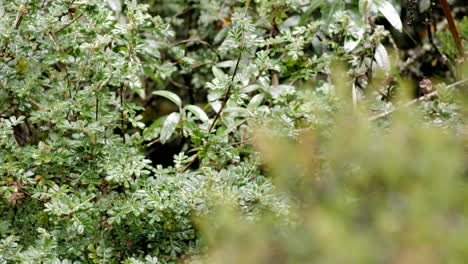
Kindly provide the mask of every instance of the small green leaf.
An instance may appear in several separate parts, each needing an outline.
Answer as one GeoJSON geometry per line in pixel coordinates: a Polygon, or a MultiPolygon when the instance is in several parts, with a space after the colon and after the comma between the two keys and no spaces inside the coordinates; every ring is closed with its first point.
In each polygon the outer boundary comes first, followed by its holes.
{"type": "Polygon", "coordinates": [[[264,94],[258,94],[254,96],[249,103],[248,106],[249,109],[254,109],[258,107],[263,102],[264,98],[264,94]]]}
{"type": "Polygon", "coordinates": [[[241,92],[245,93],[249,93],[254,91],[260,88],[261,88],[261,86],[257,84],[251,84],[253,85],[249,85],[241,89],[241,92]]]}
{"type": "Polygon", "coordinates": [[[362,15],[367,15],[370,4],[370,0],[359,0],[359,10],[362,15]]]}
{"type": "Polygon", "coordinates": [[[213,66],[212,69],[213,75],[218,79],[224,79],[226,76],[226,74],[218,68],[213,66]]]}
{"type": "Polygon", "coordinates": [[[376,6],[379,11],[389,22],[393,27],[400,31],[402,30],[402,23],[399,14],[391,4],[385,0],[373,0],[376,6]]]}
{"type": "Polygon", "coordinates": [[[217,44],[221,42],[227,35],[229,30],[228,29],[230,28],[226,27],[224,28],[223,28],[215,35],[214,40],[214,44],[217,44]]]}
{"type": "Polygon", "coordinates": [[[226,68],[233,67],[236,63],[236,61],[234,60],[225,60],[227,61],[223,61],[216,64],[216,66],[222,68],[226,68]]]}
{"type": "Polygon", "coordinates": [[[158,90],[160,91],[154,91],[153,94],[158,95],[164,97],[169,100],[176,104],[179,107],[183,106],[182,105],[181,98],[180,100],[179,96],[172,92],[163,90],[158,90]]]}
{"type": "Polygon", "coordinates": [[[164,122],[167,117],[161,117],[153,122],[150,126],[144,129],[143,134],[143,139],[146,140],[153,140],[159,137],[160,131],[161,133],[161,128],[164,123],[164,122]]]}
{"type": "Polygon", "coordinates": [[[349,24],[349,32],[345,39],[344,47],[346,51],[351,51],[355,49],[361,41],[363,38],[365,32],[365,28],[363,26],[359,25],[352,21],[350,21],[349,24]]]}
{"type": "Polygon", "coordinates": [[[120,12],[122,9],[122,5],[120,0],[107,0],[107,2],[112,10],[116,12],[120,12]]]}
{"type": "Polygon", "coordinates": [[[209,118],[205,112],[199,107],[195,105],[186,105],[185,108],[186,109],[193,113],[198,119],[204,122],[208,121],[209,119],[209,118]]]}
{"type": "Polygon", "coordinates": [[[174,132],[180,120],[180,115],[178,112],[174,112],[169,115],[166,119],[163,125],[160,136],[160,140],[163,144],[168,141],[174,132]]]}
{"type": "Polygon", "coordinates": [[[278,99],[282,96],[293,93],[295,89],[295,87],[290,85],[274,85],[269,88],[269,92],[272,96],[274,99],[278,99]]]}

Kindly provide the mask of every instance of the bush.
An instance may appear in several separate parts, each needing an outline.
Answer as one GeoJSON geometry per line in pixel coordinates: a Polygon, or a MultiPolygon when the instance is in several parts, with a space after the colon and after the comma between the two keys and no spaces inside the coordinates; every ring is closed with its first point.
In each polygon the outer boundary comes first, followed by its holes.
{"type": "MultiPolygon", "coordinates": [[[[0,1],[0,127],[0,263],[124,263],[225,262],[240,263],[277,262],[300,263],[314,261],[344,262],[421,261],[451,258],[454,262],[466,258],[463,251],[465,182],[466,171],[464,106],[458,87],[467,84],[463,80],[452,85],[432,83],[426,77],[423,91],[413,91],[399,71],[401,52],[390,45],[394,40],[389,30],[402,31],[403,25],[396,9],[387,1],[249,1],[187,1],[147,5],[128,0],[88,1],[34,1],[0,1]],[[415,95],[426,95],[413,102],[417,106],[393,113],[399,104],[415,95]],[[450,236],[434,234],[435,229],[445,230],[450,236]]],[[[456,53],[450,53],[450,66],[458,73],[441,72],[440,76],[450,81],[466,75],[456,53]]],[[[454,44],[442,32],[438,37],[448,54],[454,44]]]]}

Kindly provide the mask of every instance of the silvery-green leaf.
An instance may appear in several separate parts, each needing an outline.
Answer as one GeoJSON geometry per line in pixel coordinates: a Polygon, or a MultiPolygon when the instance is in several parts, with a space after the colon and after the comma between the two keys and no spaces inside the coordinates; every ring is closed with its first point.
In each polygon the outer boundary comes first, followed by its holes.
{"type": "Polygon", "coordinates": [[[221,90],[215,90],[211,92],[210,92],[207,97],[208,101],[210,102],[218,100],[222,98],[225,94],[225,92],[221,90]]]}
{"type": "Polygon", "coordinates": [[[357,90],[355,85],[353,82],[352,89],[352,96],[353,106],[355,107],[357,104],[357,90]]]}
{"type": "Polygon", "coordinates": [[[251,114],[247,109],[242,107],[238,107],[234,106],[235,107],[226,107],[223,113],[230,114],[234,114],[234,117],[249,117],[251,114]]]}
{"type": "Polygon", "coordinates": [[[178,95],[169,91],[161,90],[157,91],[154,91],[153,94],[161,96],[166,98],[167,99],[168,99],[174,103],[179,107],[181,107],[182,103],[181,100],[178,95]]]}
{"type": "Polygon", "coordinates": [[[220,101],[216,100],[218,101],[210,101],[209,103],[212,108],[215,112],[217,112],[221,109],[221,105],[222,105],[220,101]]]}
{"type": "Polygon", "coordinates": [[[379,44],[379,46],[377,46],[375,53],[375,60],[377,63],[377,65],[383,69],[388,72],[390,69],[390,62],[388,54],[385,48],[382,44],[379,44]]]}
{"type": "Polygon", "coordinates": [[[160,135],[160,140],[163,144],[169,140],[174,132],[180,120],[180,115],[178,112],[174,112],[169,115],[164,122],[160,135]]]}
{"type": "Polygon", "coordinates": [[[153,122],[150,126],[144,129],[143,134],[143,139],[146,140],[153,140],[159,137],[161,130],[163,123],[164,125],[165,117],[161,117],[153,122]]]}
{"type": "Polygon", "coordinates": [[[295,89],[295,87],[290,85],[275,85],[270,87],[269,92],[272,96],[274,99],[278,99],[281,95],[292,93],[295,89]]]}
{"type": "Polygon", "coordinates": [[[226,74],[218,68],[213,66],[212,69],[213,75],[218,79],[224,79],[226,76],[226,74]]]}
{"type": "Polygon", "coordinates": [[[370,4],[370,0],[359,0],[359,10],[361,14],[362,15],[366,15],[369,9],[370,4]]]}
{"type": "Polygon", "coordinates": [[[251,99],[248,105],[249,110],[250,109],[254,109],[258,107],[262,102],[264,98],[264,94],[257,94],[251,99]]]}
{"type": "Polygon", "coordinates": [[[198,119],[204,122],[208,121],[209,119],[209,118],[205,112],[199,107],[195,105],[186,105],[185,108],[186,109],[193,113],[198,119]]]}
{"type": "Polygon", "coordinates": [[[363,27],[358,25],[352,21],[350,21],[349,32],[345,39],[344,47],[346,51],[352,51],[359,44],[363,37],[365,30],[363,27]]]}
{"type": "Polygon", "coordinates": [[[324,1],[322,0],[312,0],[308,5],[303,7],[302,10],[303,12],[301,16],[301,20],[300,22],[302,23],[311,16],[312,12],[313,12],[318,8],[324,4],[324,1]]]}
{"type": "Polygon", "coordinates": [[[245,87],[241,89],[241,92],[245,93],[249,93],[258,89],[262,87],[261,86],[257,84],[253,84],[251,85],[245,86],[245,87]]]}
{"type": "Polygon", "coordinates": [[[108,3],[111,9],[116,12],[120,12],[122,9],[122,5],[120,0],[107,0],[108,3]]]}
{"type": "Polygon", "coordinates": [[[400,17],[398,13],[392,5],[388,1],[384,0],[372,0],[379,11],[389,22],[393,27],[400,31],[402,30],[402,23],[400,17]]]}
{"type": "Polygon", "coordinates": [[[216,34],[213,42],[215,43],[213,44],[217,44],[221,42],[227,35],[229,31],[229,27],[225,27],[223,28],[216,34]]]}
{"type": "Polygon", "coordinates": [[[234,66],[236,63],[236,61],[232,60],[226,60],[228,61],[223,61],[216,64],[217,67],[226,68],[234,66]]]}
{"type": "Polygon", "coordinates": [[[280,30],[281,31],[288,30],[293,27],[298,25],[300,20],[300,16],[292,16],[287,19],[278,27],[280,30]]]}

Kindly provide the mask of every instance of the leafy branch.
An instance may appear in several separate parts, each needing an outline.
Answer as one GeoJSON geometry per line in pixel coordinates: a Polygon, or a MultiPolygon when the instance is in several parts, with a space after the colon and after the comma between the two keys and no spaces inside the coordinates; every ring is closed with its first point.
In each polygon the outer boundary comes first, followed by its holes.
{"type": "MultiPolygon", "coordinates": [[[[410,106],[418,102],[422,101],[426,101],[431,99],[437,96],[438,95],[438,91],[437,90],[412,100],[398,107],[388,111],[369,117],[368,120],[371,121],[377,120],[385,117],[397,111],[410,106]]],[[[463,80],[459,81],[449,85],[445,88],[452,88],[463,84],[467,82],[468,82],[468,78],[463,80]]]]}

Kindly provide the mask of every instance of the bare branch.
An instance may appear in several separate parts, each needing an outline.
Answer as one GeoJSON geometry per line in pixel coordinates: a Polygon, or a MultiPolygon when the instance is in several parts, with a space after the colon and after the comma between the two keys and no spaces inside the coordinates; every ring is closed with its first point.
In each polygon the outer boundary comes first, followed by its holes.
{"type": "Polygon", "coordinates": [[[75,19],[72,20],[72,21],[65,25],[55,32],[55,34],[57,34],[69,26],[75,22],[83,16],[83,14],[78,15],[75,19]]]}

